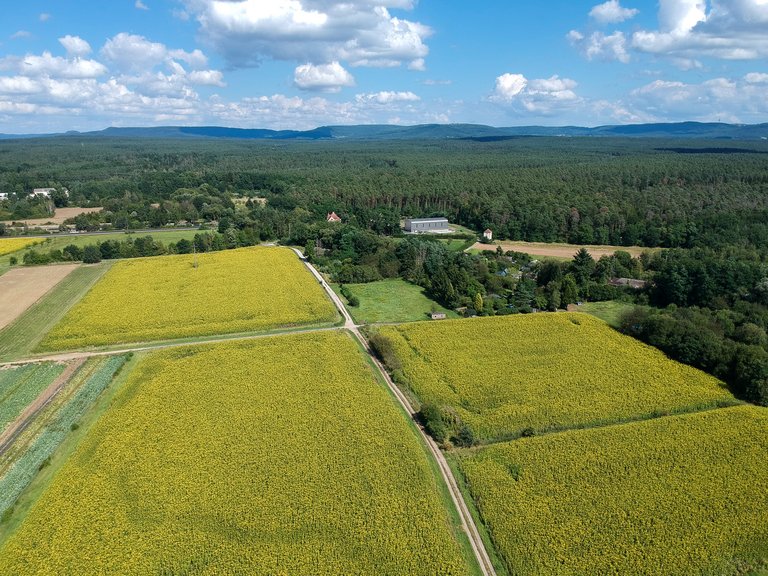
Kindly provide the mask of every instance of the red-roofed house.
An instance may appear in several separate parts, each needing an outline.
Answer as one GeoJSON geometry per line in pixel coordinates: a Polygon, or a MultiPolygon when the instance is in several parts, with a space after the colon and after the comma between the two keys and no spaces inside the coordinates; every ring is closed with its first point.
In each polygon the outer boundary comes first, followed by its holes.
{"type": "Polygon", "coordinates": [[[327,215],[327,221],[330,222],[342,222],[341,218],[333,211],[327,215]]]}

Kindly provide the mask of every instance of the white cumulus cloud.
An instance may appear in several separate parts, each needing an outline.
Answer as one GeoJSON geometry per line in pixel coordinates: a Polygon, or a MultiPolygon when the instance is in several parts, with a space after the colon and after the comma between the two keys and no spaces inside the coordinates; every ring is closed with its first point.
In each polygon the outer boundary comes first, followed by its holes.
{"type": "Polygon", "coordinates": [[[768,82],[768,75],[754,73],[735,79],[720,77],[707,80],[700,83],[688,83],[677,81],[657,80],[632,91],[629,97],[632,106],[658,118],[680,120],[719,121],[741,123],[754,123],[763,122],[768,112],[768,101],[765,97],[765,86],[762,82],[768,82]]]}
{"type": "Polygon", "coordinates": [[[490,101],[507,106],[512,110],[523,113],[541,116],[551,116],[572,109],[582,101],[574,91],[577,86],[577,82],[568,78],[564,78],[554,75],[549,78],[528,80],[523,74],[506,73],[496,78],[495,92],[490,96],[490,101]]]}
{"type": "Polygon", "coordinates": [[[316,65],[309,63],[296,67],[294,74],[294,84],[299,88],[303,90],[313,90],[325,92],[339,92],[342,87],[354,86],[354,78],[339,62],[335,61],[327,64],[316,65]]]}
{"type": "Polygon", "coordinates": [[[615,60],[624,63],[630,62],[630,55],[627,49],[627,41],[623,32],[617,31],[611,34],[607,35],[601,32],[594,32],[587,37],[580,32],[572,29],[567,36],[572,45],[578,48],[588,60],[615,60]]]}
{"type": "Polygon", "coordinates": [[[81,38],[76,36],[67,35],[58,39],[60,43],[65,49],[70,56],[78,57],[82,57],[90,54],[92,50],[89,43],[81,38]]]}
{"type": "Polygon", "coordinates": [[[505,73],[496,78],[496,87],[492,98],[497,101],[510,101],[520,94],[526,87],[528,83],[527,79],[521,74],[505,73]]]}
{"type": "Polygon", "coordinates": [[[200,69],[206,66],[208,61],[204,54],[198,48],[190,52],[178,49],[173,50],[161,43],[153,42],[142,36],[125,33],[120,33],[107,41],[101,51],[102,57],[114,65],[117,69],[127,71],[140,71],[154,68],[159,65],[171,66],[171,62],[180,61],[195,69],[200,69]]]}
{"type": "Polygon", "coordinates": [[[768,57],[768,3],[764,0],[712,0],[711,4],[706,0],[661,0],[658,14],[659,30],[639,30],[632,35],[632,47],[642,52],[694,59],[706,56],[714,58],[733,60],[748,60],[768,57]]]}
{"type": "Polygon", "coordinates": [[[265,58],[320,64],[331,62],[344,62],[350,66],[388,67],[406,65],[415,70],[424,70],[428,48],[424,42],[432,32],[430,28],[420,23],[392,16],[388,8],[411,9],[414,3],[402,0],[235,0],[185,0],[186,11],[196,17],[204,37],[236,67],[256,66],[265,58]]]}
{"type": "Polygon", "coordinates": [[[594,6],[589,13],[589,16],[601,24],[611,24],[620,23],[630,19],[638,14],[640,10],[622,7],[618,0],[608,0],[607,2],[594,6]]]}
{"type": "Polygon", "coordinates": [[[141,0],[136,0],[135,4],[135,8],[136,8],[140,10],[148,11],[149,7],[141,0]]]}
{"type": "Polygon", "coordinates": [[[393,103],[406,102],[416,102],[420,101],[420,97],[414,93],[409,91],[379,91],[381,92],[358,94],[355,98],[357,102],[375,103],[382,105],[388,105],[393,103]]]}

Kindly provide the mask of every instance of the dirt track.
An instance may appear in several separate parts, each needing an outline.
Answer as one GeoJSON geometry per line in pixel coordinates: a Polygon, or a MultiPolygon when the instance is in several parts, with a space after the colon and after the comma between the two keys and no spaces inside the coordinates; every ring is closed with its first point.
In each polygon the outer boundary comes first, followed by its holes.
{"type": "Polygon", "coordinates": [[[476,243],[470,247],[470,250],[496,250],[499,245],[505,252],[510,250],[538,256],[544,256],[564,258],[571,258],[580,248],[586,248],[593,257],[597,259],[604,255],[611,255],[617,251],[626,251],[633,257],[639,256],[642,252],[655,250],[635,246],[629,247],[598,245],[580,245],[537,243],[517,241],[500,241],[493,244],[476,243]]]}
{"type": "Polygon", "coordinates": [[[0,277],[0,329],[5,327],[18,317],[62,280],[78,266],[77,264],[16,268],[12,269],[0,277]]]}

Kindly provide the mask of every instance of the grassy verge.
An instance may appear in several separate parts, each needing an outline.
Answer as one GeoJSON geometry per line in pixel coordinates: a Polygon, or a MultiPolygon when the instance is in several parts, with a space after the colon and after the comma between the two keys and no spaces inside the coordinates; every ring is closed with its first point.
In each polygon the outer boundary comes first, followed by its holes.
{"type": "MultiPolygon", "coordinates": [[[[441,306],[426,296],[423,288],[400,279],[389,279],[376,282],[361,284],[350,284],[346,285],[354,296],[358,297],[360,304],[356,307],[347,305],[347,309],[357,324],[408,322],[428,319],[430,312],[434,311],[445,313],[448,318],[458,318],[456,313],[441,306]]],[[[333,289],[340,295],[339,286],[334,284],[333,289]]]]}
{"type": "Polygon", "coordinates": [[[94,266],[83,266],[73,271],[52,290],[32,306],[15,321],[0,332],[0,361],[10,361],[29,355],[46,334],[64,315],[98,280],[110,267],[112,263],[102,263],[94,266]]]}
{"type": "MultiPolygon", "coordinates": [[[[4,514],[0,523],[0,548],[11,534],[20,527],[29,511],[40,496],[46,489],[58,471],[86,435],[91,427],[107,409],[130,372],[137,363],[139,355],[129,355],[116,377],[96,399],[90,407],[84,406],[82,411],[76,410],[76,418],[72,421],[77,423],[77,427],[71,427],[52,453],[47,458],[44,465],[20,494],[11,509],[4,514]]],[[[51,409],[39,417],[55,417],[51,409]]],[[[75,391],[71,398],[77,400],[75,391]]]]}
{"type": "Polygon", "coordinates": [[[445,457],[457,483],[463,499],[473,518],[479,533],[496,572],[497,576],[510,576],[509,572],[505,564],[501,558],[494,544],[490,533],[476,505],[459,465],[454,456],[450,452],[446,452],[445,457]]]}

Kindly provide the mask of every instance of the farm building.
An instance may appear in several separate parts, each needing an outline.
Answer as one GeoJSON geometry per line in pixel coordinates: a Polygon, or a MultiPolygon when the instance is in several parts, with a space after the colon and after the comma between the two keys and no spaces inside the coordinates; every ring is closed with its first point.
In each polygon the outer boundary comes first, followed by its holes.
{"type": "Polygon", "coordinates": [[[422,218],[418,219],[406,219],[404,227],[406,232],[413,233],[445,233],[450,232],[447,218],[422,218]]]}
{"type": "Polygon", "coordinates": [[[441,312],[432,312],[430,316],[432,320],[441,320],[446,319],[446,314],[441,312]]]}
{"type": "Polygon", "coordinates": [[[489,240],[487,241],[492,241],[493,237],[493,233],[492,230],[488,229],[486,229],[483,234],[484,239],[489,240]]]}

